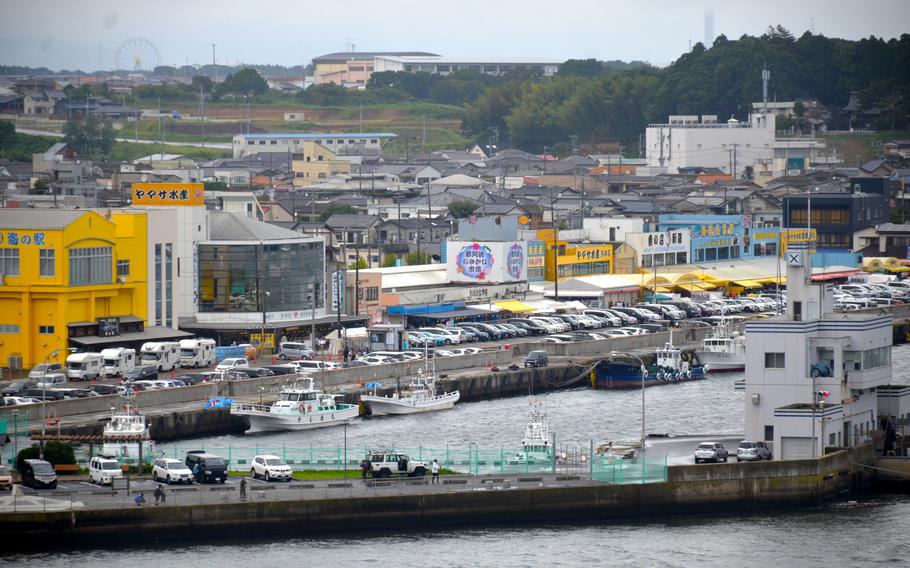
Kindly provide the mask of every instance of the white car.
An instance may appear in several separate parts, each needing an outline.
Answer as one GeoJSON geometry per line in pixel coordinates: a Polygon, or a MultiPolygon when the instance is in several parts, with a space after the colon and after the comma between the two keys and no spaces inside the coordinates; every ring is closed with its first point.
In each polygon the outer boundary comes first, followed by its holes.
{"type": "Polygon", "coordinates": [[[573,339],[571,336],[558,334],[554,334],[540,339],[540,342],[547,343],[572,343],[573,339]]]}
{"type": "Polygon", "coordinates": [[[215,371],[228,371],[237,368],[249,367],[249,361],[245,358],[226,358],[220,363],[215,367],[215,371]]]}
{"type": "Polygon", "coordinates": [[[414,351],[406,351],[401,353],[402,357],[404,357],[404,360],[418,360],[424,358],[424,354],[414,351]]]}
{"type": "Polygon", "coordinates": [[[14,406],[32,404],[41,402],[41,400],[36,398],[24,397],[3,397],[3,404],[6,406],[14,406]]]}
{"type": "Polygon", "coordinates": [[[454,349],[444,350],[438,349],[440,350],[436,350],[436,357],[449,357],[456,356],[464,354],[461,349],[454,349]]]}
{"type": "Polygon", "coordinates": [[[282,479],[288,481],[292,480],[292,471],[290,467],[282,461],[280,457],[273,455],[260,455],[254,457],[251,465],[250,476],[254,478],[262,477],[267,481],[278,480],[282,479]]]}
{"type": "Polygon", "coordinates": [[[466,347],[464,348],[460,348],[464,355],[465,354],[474,354],[479,353],[482,351],[480,348],[472,347],[466,347]]]}
{"type": "Polygon", "coordinates": [[[366,363],[371,366],[382,365],[387,364],[395,362],[393,359],[376,355],[368,355],[355,359],[366,363]]]}
{"type": "Polygon", "coordinates": [[[123,477],[123,472],[118,461],[107,457],[96,456],[91,459],[89,466],[89,474],[90,482],[101,485],[112,484],[114,479],[119,479],[123,477]]]}
{"type": "Polygon", "coordinates": [[[168,484],[175,483],[183,483],[190,484],[194,481],[192,472],[185,463],[176,459],[162,458],[155,461],[152,472],[152,477],[154,481],[159,482],[163,481],[168,484]]]}

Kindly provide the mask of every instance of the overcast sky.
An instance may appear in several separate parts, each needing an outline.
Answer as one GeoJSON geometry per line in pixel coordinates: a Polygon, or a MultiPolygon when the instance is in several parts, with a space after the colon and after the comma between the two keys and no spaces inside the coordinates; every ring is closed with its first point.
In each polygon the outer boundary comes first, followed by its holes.
{"type": "Polygon", "coordinates": [[[771,24],[781,24],[798,36],[808,29],[827,36],[855,39],[872,35],[889,38],[910,32],[910,0],[566,0],[562,1],[520,0],[335,0],[330,2],[305,0],[263,0],[242,2],[231,0],[2,0],[0,31],[0,63],[88,70],[113,68],[118,46],[131,37],[147,38],[158,48],[161,64],[172,65],[210,63],[215,42],[217,63],[269,63],[287,65],[308,63],[315,55],[348,50],[349,41],[360,51],[421,50],[448,56],[494,56],[644,60],[660,65],[669,64],[705,36],[706,13],[713,13],[715,35],[723,34],[732,39],[744,34],[759,35],[771,24]]]}

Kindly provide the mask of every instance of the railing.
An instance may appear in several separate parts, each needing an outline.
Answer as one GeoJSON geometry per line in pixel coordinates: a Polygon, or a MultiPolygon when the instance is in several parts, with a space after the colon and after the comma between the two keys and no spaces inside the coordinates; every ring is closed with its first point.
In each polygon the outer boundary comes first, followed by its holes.
{"type": "Polygon", "coordinates": [[[654,457],[640,456],[630,459],[623,459],[619,456],[607,455],[600,455],[595,457],[591,472],[591,480],[614,484],[653,483],[666,482],[668,461],[666,456],[654,457]]]}

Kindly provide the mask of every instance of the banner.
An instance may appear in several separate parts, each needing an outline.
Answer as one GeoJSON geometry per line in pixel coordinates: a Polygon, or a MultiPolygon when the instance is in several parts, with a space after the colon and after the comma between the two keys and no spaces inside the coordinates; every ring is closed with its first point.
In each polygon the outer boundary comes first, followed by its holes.
{"type": "Polygon", "coordinates": [[[199,206],[204,205],[204,185],[200,183],[133,183],[132,188],[132,205],[137,206],[199,206]]]}

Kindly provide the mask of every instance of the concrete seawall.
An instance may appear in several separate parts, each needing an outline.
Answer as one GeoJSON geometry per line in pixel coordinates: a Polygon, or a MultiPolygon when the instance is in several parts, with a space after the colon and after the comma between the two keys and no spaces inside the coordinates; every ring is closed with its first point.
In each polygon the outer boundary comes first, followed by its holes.
{"type": "Polygon", "coordinates": [[[743,510],[787,506],[812,505],[860,489],[871,476],[855,463],[871,460],[871,447],[843,451],[816,460],[711,466],[682,466],[669,468],[667,483],[616,485],[595,482],[574,486],[535,488],[502,488],[495,490],[338,498],[319,498],[187,506],[126,508],[54,512],[0,513],[0,531],[13,549],[32,549],[59,546],[199,539],[283,535],[296,536],[332,532],[358,532],[393,527],[395,531],[432,526],[477,526],[501,523],[532,523],[562,521],[598,521],[723,511],[738,512],[743,510]]]}

